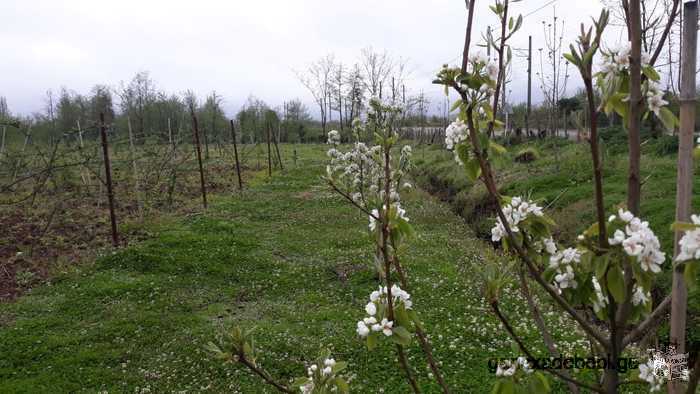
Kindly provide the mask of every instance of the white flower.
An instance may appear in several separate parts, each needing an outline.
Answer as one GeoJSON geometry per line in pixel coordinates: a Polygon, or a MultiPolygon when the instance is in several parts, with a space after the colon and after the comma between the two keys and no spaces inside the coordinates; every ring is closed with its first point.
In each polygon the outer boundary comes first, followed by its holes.
{"type": "Polygon", "coordinates": [[[546,252],[551,255],[554,255],[557,251],[556,243],[554,241],[551,237],[543,240],[546,252]]]}
{"type": "Polygon", "coordinates": [[[495,82],[497,81],[499,72],[499,65],[494,62],[489,62],[486,66],[486,72],[490,79],[495,82]]]}
{"type": "Polygon", "coordinates": [[[445,143],[448,150],[453,150],[455,146],[464,141],[468,139],[468,129],[466,124],[461,120],[457,119],[448,126],[446,130],[445,139],[445,143]]]}
{"type": "Polygon", "coordinates": [[[611,246],[612,245],[617,245],[622,244],[626,237],[624,232],[620,230],[616,230],[613,238],[609,238],[608,240],[611,246]]]}
{"type": "Polygon", "coordinates": [[[623,247],[626,253],[631,256],[638,256],[642,253],[643,249],[643,245],[641,245],[639,237],[633,236],[626,239],[622,242],[623,247]]]}
{"type": "MultiPolygon", "coordinates": [[[[544,214],[541,207],[537,206],[534,202],[530,201],[523,202],[522,198],[518,197],[513,197],[509,204],[504,205],[502,209],[505,217],[512,232],[516,233],[520,231],[518,224],[523,221],[526,220],[529,215],[540,216],[544,214]]],[[[499,216],[491,230],[493,242],[498,242],[507,234],[499,216]]]]}
{"type": "Polygon", "coordinates": [[[509,362],[508,360],[497,366],[496,375],[497,376],[511,376],[516,372],[517,364],[509,362]]]}
{"type": "Polygon", "coordinates": [[[572,288],[577,288],[577,283],[575,279],[575,275],[573,269],[570,265],[567,265],[565,271],[555,275],[555,281],[557,282],[557,286],[561,289],[572,288]]]}
{"type": "Polygon", "coordinates": [[[662,385],[665,381],[665,371],[669,369],[663,365],[659,365],[660,363],[650,358],[646,363],[639,365],[639,378],[649,383],[650,385],[650,389],[652,392],[661,390],[662,385]]]}
{"type": "Polygon", "coordinates": [[[336,130],[331,130],[328,134],[328,138],[327,143],[330,144],[335,145],[339,144],[341,140],[340,137],[340,133],[336,130]]]}
{"type": "Polygon", "coordinates": [[[653,92],[651,91],[647,93],[647,103],[649,110],[653,112],[658,116],[661,108],[668,104],[668,101],[663,99],[663,92],[653,92]]]}
{"type": "Polygon", "coordinates": [[[370,301],[372,301],[374,302],[378,300],[380,296],[380,292],[378,291],[373,291],[370,295],[370,301]]]}
{"type": "Polygon", "coordinates": [[[365,310],[368,315],[372,316],[376,314],[377,311],[376,306],[373,302],[370,302],[366,305],[365,310]]]}
{"type": "Polygon", "coordinates": [[[636,306],[642,304],[646,304],[650,299],[650,293],[645,293],[643,289],[642,288],[635,285],[635,291],[633,292],[632,303],[636,306]]]}
{"type": "Polygon", "coordinates": [[[363,321],[368,327],[372,325],[377,323],[377,321],[375,317],[371,316],[370,317],[364,318],[363,321]]]}
{"type": "Polygon", "coordinates": [[[379,212],[377,209],[373,209],[371,212],[372,215],[369,215],[369,227],[370,231],[375,231],[375,230],[377,226],[377,219],[374,217],[378,218],[379,216],[379,212]]]}
{"type": "Polygon", "coordinates": [[[595,312],[598,312],[605,308],[608,302],[608,300],[604,295],[601,287],[597,279],[593,276],[592,281],[596,298],[593,301],[593,308],[595,312]]]}
{"type": "Polygon", "coordinates": [[[469,59],[470,62],[473,63],[482,64],[487,62],[488,60],[484,54],[480,51],[470,54],[469,59]]]}
{"type": "Polygon", "coordinates": [[[397,216],[402,219],[408,222],[409,220],[410,219],[406,216],[406,212],[397,202],[396,206],[397,212],[397,216]]]}
{"type": "MultiPolygon", "coordinates": [[[[686,231],[679,241],[680,251],[676,259],[677,261],[700,260],[700,227],[686,231]]],[[[700,215],[692,215],[691,219],[694,225],[700,225],[700,215]]]]}
{"type": "Polygon", "coordinates": [[[627,223],[631,221],[634,219],[634,215],[629,211],[626,211],[621,208],[620,208],[618,212],[618,216],[619,216],[621,220],[627,223]]]}
{"type": "Polygon", "coordinates": [[[385,336],[391,336],[393,333],[392,329],[393,325],[393,321],[389,321],[387,318],[383,318],[381,324],[381,329],[385,336]]]}
{"type": "Polygon", "coordinates": [[[359,336],[364,338],[368,335],[370,331],[366,324],[362,321],[358,321],[357,323],[357,327],[356,331],[359,336]]]}
{"type": "Polygon", "coordinates": [[[322,371],[323,375],[330,375],[332,371],[332,368],[329,366],[325,367],[322,371]]]}

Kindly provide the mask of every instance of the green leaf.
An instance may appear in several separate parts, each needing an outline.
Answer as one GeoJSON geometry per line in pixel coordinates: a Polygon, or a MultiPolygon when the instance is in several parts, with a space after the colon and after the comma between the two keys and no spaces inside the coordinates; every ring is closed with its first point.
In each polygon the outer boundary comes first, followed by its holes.
{"type": "Polygon", "coordinates": [[[700,227],[700,226],[691,223],[681,222],[676,222],[671,225],[671,230],[676,231],[682,232],[695,230],[696,229],[700,227]]]}
{"type": "Polygon", "coordinates": [[[653,66],[649,65],[642,67],[642,71],[645,76],[650,80],[655,81],[659,81],[660,77],[658,73],[654,68],[653,66]]]}
{"type": "Polygon", "coordinates": [[[602,255],[604,256],[599,256],[595,257],[594,262],[595,275],[598,279],[600,283],[601,282],[600,278],[603,278],[607,269],[609,261],[609,256],[607,255],[602,255]]]}
{"type": "Polygon", "coordinates": [[[395,309],[395,320],[398,325],[402,327],[409,328],[411,327],[411,322],[406,309],[405,309],[404,305],[399,306],[401,307],[395,309]]]}
{"type": "Polygon", "coordinates": [[[697,286],[697,277],[700,266],[700,263],[696,262],[689,262],[685,264],[684,274],[684,278],[687,286],[689,290],[694,290],[697,286]]]}
{"type": "Polygon", "coordinates": [[[377,347],[378,340],[377,336],[375,333],[371,333],[367,338],[367,346],[370,351],[377,347]]]}
{"type": "Polygon", "coordinates": [[[476,181],[479,177],[481,174],[481,168],[478,159],[474,158],[465,163],[465,168],[467,175],[471,181],[476,181]]]}
{"type": "Polygon", "coordinates": [[[623,303],[625,299],[624,277],[621,268],[617,265],[613,265],[609,270],[607,274],[607,286],[615,301],[619,303],[623,303]]]}
{"type": "Polygon", "coordinates": [[[662,107],[659,112],[658,117],[661,121],[667,131],[674,131],[675,127],[679,122],[675,115],[666,107],[662,107]]]}
{"type": "Polygon", "coordinates": [[[579,67],[580,63],[579,59],[572,54],[568,53],[564,53],[563,55],[565,58],[567,60],[572,64],[579,67]]]}
{"type": "Polygon", "coordinates": [[[462,105],[462,99],[457,99],[453,104],[451,107],[450,112],[452,112],[454,111],[462,105]]]}
{"type": "Polygon", "coordinates": [[[549,384],[548,380],[541,372],[537,371],[533,373],[533,377],[531,381],[531,386],[534,390],[531,392],[536,393],[547,393],[551,392],[551,388],[549,384]]]}
{"type": "Polygon", "coordinates": [[[399,326],[392,328],[393,335],[390,337],[392,341],[396,343],[401,345],[406,346],[410,345],[411,339],[411,334],[403,327],[399,326]]]}
{"type": "Polygon", "coordinates": [[[338,377],[336,377],[334,381],[334,383],[340,393],[349,393],[349,386],[347,382],[342,378],[338,377]]]}
{"type": "Polygon", "coordinates": [[[341,362],[337,362],[332,368],[332,372],[337,374],[337,373],[341,372],[347,368],[347,362],[345,362],[339,361],[341,362]]]}

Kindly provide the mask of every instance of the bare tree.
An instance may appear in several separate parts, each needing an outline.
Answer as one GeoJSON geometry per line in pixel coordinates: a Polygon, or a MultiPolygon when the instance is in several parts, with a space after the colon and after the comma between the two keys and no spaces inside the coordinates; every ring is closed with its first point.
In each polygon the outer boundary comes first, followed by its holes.
{"type": "Polygon", "coordinates": [[[563,48],[563,33],[565,25],[564,20],[559,19],[555,7],[551,22],[542,21],[545,48],[539,48],[540,58],[540,72],[536,74],[540,77],[541,89],[545,97],[544,104],[549,110],[549,127],[551,132],[556,136],[558,131],[558,102],[560,98],[566,94],[568,78],[568,63],[564,58],[562,50],[563,48]],[[542,56],[544,51],[547,56],[542,56]]]}
{"type": "Polygon", "coordinates": [[[323,132],[325,135],[327,122],[330,114],[330,97],[332,88],[331,83],[336,66],[335,59],[332,54],[328,54],[311,64],[308,68],[306,72],[297,72],[297,76],[300,81],[312,95],[316,104],[318,105],[320,113],[323,132]]]}

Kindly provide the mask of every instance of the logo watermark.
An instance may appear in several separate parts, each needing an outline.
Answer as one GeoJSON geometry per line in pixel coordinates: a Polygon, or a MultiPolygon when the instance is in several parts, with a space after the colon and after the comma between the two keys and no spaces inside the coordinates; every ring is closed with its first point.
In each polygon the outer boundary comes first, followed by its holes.
{"type": "Polygon", "coordinates": [[[647,349],[648,353],[653,366],[653,373],[657,378],[665,380],[682,380],[686,381],[689,379],[688,358],[688,353],[681,354],[677,353],[675,346],[670,346],[664,351],[656,349],[647,349]]]}

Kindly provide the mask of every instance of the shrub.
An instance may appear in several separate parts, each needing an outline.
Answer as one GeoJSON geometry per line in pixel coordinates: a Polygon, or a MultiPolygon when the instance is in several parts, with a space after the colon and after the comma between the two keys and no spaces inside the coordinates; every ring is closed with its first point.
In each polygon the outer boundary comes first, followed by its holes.
{"type": "Polygon", "coordinates": [[[540,153],[536,148],[532,147],[528,147],[518,151],[515,156],[514,161],[521,163],[527,163],[535,161],[540,158],[540,153]]]}

